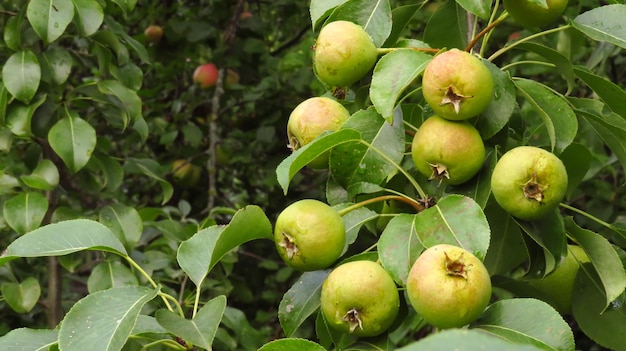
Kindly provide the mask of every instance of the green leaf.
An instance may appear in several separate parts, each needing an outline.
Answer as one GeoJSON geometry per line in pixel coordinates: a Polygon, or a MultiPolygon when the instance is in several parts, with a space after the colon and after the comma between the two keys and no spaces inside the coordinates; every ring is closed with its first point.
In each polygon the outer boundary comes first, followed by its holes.
{"type": "Polygon", "coordinates": [[[618,85],[600,76],[594,74],[584,67],[582,66],[574,66],[574,72],[578,78],[579,78],[599,96],[601,100],[605,102],[608,107],[623,118],[626,119],[626,104],[623,103],[626,101],[626,92],[618,85]]]}
{"type": "Polygon", "coordinates": [[[491,73],[494,81],[494,94],[492,100],[486,109],[476,119],[475,126],[479,131],[483,139],[487,140],[491,138],[507,124],[516,107],[516,91],[515,86],[509,74],[503,71],[497,66],[486,60],[482,60],[491,73]]]}
{"type": "Polygon", "coordinates": [[[484,263],[491,275],[505,274],[517,267],[528,258],[528,253],[519,227],[512,217],[505,212],[496,202],[492,200],[487,205],[485,209],[485,213],[491,228],[491,238],[490,245],[484,260],[484,263]]]}
{"type": "Polygon", "coordinates": [[[530,345],[522,345],[509,342],[499,337],[488,334],[481,331],[469,329],[446,329],[425,337],[416,342],[400,348],[395,351],[448,351],[452,350],[459,351],[491,351],[495,350],[502,351],[534,351],[543,350],[530,345]]]}
{"type": "Polygon", "coordinates": [[[388,37],[382,47],[391,47],[395,45],[398,40],[401,36],[403,31],[409,23],[414,16],[423,5],[424,4],[409,4],[411,5],[398,6],[392,10],[392,28],[391,33],[388,37]]]}
{"type": "Polygon", "coordinates": [[[107,206],[100,210],[99,217],[99,221],[111,229],[112,231],[122,243],[125,243],[125,247],[130,250],[134,248],[141,236],[143,231],[143,222],[138,212],[135,208],[120,203],[117,203],[107,206]]]}
{"type": "Polygon", "coordinates": [[[344,20],[353,22],[362,26],[372,39],[375,45],[380,48],[391,32],[392,25],[391,20],[391,9],[389,0],[349,0],[340,5],[332,12],[327,20],[327,23],[339,20],[344,20]]]}
{"type": "MultiPolygon", "coordinates": [[[[112,29],[113,32],[122,39],[127,46],[133,49],[143,63],[150,64],[150,57],[144,45],[143,45],[127,33],[127,27],[123,26],[116,21],[110,16],[106,16],[104,20],[107,27],[112,29]]],[[[128,62],[118,62],[122,65],[126,64],[128,62]]],[[[136,0],[132,0],[130,1],[136,2],[136,0]]]]}
{"type": "Polygon", "coordinates": [[[624,168],[626,168],[626,120],[621,116],[613,112],[607,112],[604,108],[605,105],[599,101],[591,99],[580,99],[570,98],[569,101],[575,106],[577,114],[587,123],[591,130],[597,134],[611,150],[615,155],[624,168]]]}
{"type": "Polygon", "coordinates": [[[12,50],[17,51],[21,50],[22,34],[22,30],[24,22],[24,17],[21,11],[18,15],[12,16],[6,20],[4,28],[4,39],[6,46],[12,50]]]}
{"type": "Polygon", "coordinates": [[[57,343],[58,335],[58,330],[37,329],[19,328],[10,331],[0,338],[0,349],[4,351],[22,351],[26,350],[33,351],[47,351],[51,350],[51,347],[57,343]]]}
{"type": "Polygon", "coordinates": [[[89,293],[125,286],[135,286],[139,283],[137,278],[133,272],[128,267],[116,260],[107,260],[96,265],[91,272],[87,281],[87,286],[89,293]]]}
{"type": "Polygon", "coordinates": [[[15,53],[11,55],[3,67],[2,72],[3,83],[11,95],[23,103],[28,104],[35,95],[39,86],[41,78],[41,68],[36,56],[31,50],[23,50],[15,53]]]}
{"type": "Polygon", "coordinates": [[[290,182],[298,171],[306,166],[310,162],[314,160],[321,155],[327,152],[336,146],[342,144],[360,140],[360,135],[357,131],[349,129],[344,129],[322,135],[310,143],[299,149],[294,152],[280,163],[276,169],[278,182],[282,188],[285,194],[287,194],[290,182]]]}
{"type": "Polygon", "coordinates": [[[166,334],[167,332],[157,321],[155,317],[140,314],[134,327],[130,335],[153,334],[166,334]]]}
{"type": "Polygon", "coordinates": [[[1,80],[0,83],[0,123],[5,125],[7,107],[9,98],[8,95],[8,91],[4,85],[4,84],[1,80]]]}
{"type": "Polygon", "coordinates": [[[137,0],[112,0],[112,2],[113,2],[119,6],[124,12],[125,13],[132,11],[135,7],[137,0]]]}
{"type": "Polygon", "coordinates": [[[116,34],[109,30],[98,30],[92,37],[94,41],[101,45],[97,45],[96,48],[105,48],[109,50],[104,51],[107,59],[102,62],[99,61],[102,70],[107,70],[109,63],[110,50],[116,54],[117,60],[118,65],[126,65],[129,61],[129,53],[127,48],[120,40],[116,34]]]}
{"type": "Polygon", "coordinates": [[[544,350],[575,350],[574,336],[569,326],[558,312],[548,304],[540,300],[528,298],[517,298],[498,301],[490,305],[478,320],[472,324],[473,328],[479,329],[508,341],[524,345],[531,345],[544,350]]]}
{"type": "Polygon", "coordinates": [[[58,121],[50,130],[48,134],[48,140],[51,147],[62,160],[72,173],[76,173],[86,165],[90,158],[96,146],[97,139],[95,129],[87,122],[79,117],[77,113],[73,111],[68,111],[67,116],[58,121]]]}
{"type": "Polygon", "coordinates": [[[159,310],[156,314],[156,319],[161,326],[173,334],[194,345],[210,350],[218,328],[225,310],[226,304],[226,296],[220,295],[207,302],[198,312],[192,320],[187,320],[176,313],[168,310],[159,310]]]}
{"type": "Polygon", "coordinates": [[[104,12],[97,0],[72,0],[76,11],[75,21],[76,21],[81,34],[85,36],[89,36],[95,33],[102,24],[104,17],[104,12]]]}
{"type": "Polygon", "coordinates": [[[171,184],[159,175],[159,164],[154,160],[150,159],[146,159],[126,158],[127,163],[126,166],[139,173],[146,175],[151,178],[157,181],[161,187],[163,195],[162,204],[164,204],[169,201],[173,194],[173,188],[171,184]]]}
{"type": "Polygon", "coordinates": [[[46,100],[46,96],[42,95],[38,100],[28,105],[25,105],[19,102],[12,103],[9,107],[6,118],[7,126],[14,135],[21,137],[28,137],[32,136],[31,123],[32,125],[32,119],[35,112],[46,100]]]}
{"type": "Polygon", "coordinates": [[[55,84],[60,85],[66,82],[71,72],[73,61],[72,57],[66,49],[59,47],[52,47],[42,54],[41,58],[42,70],[42,80],[49,82],[53,82],[55,84]]]}
{"type": "Polygon", "coordinates": [[[92,157],[87,167],[95,168],[100,171],[102,176],[101,180],[103,191],[112,191],[117,190],[122,183],[124,176],[124,171],[122,167],[116,159],[108,155],[96,153],[92,157]]]}
{"type": "Polygon", "coordinates": [[[454,1],[447,1],[438,7],[436,11],[427,22],[424,32],[424,41],[434,48],[456,48],[464,50],[468,43],[466,33],[468,33],[467,13],[454,1]]]}
{"type": "Polygon", "coordinates": [[[60,37],[74,17],[74,7],[71,0],[40,0],[36,1],[30,1],[27,8],[27,17],[31,25],[39,37],[47,44],[51,43],[60,37]]]}
{"type": "Polygon", "coordinates": [[[278,317],[282,328],[287,337],[291,337],[298,329],[318,308],[320,304],[320,297],[322,284],[328,275],[329,271],[315,271],[311,272],[305,272],[291,287],[284,295],[279,305],[278,317]]]}
{"type": "Polygon", "coordinates": [[[28,277],[20,283],[6,282],[1,284],[0,289],[5,300],[12,310],[18,313],[29,313],[38,301],[41,293],[41,289],[38,280],[32,277],[28,277]]]}
{"type": "Polygon", "coordinates": [[[66,314],[59,329],[59,348],[65,351],[112,351],[121,350],[131,333],[140,312],[144,305],[156,297],[158,290],[150,289],[143,287],[119,287],[93,293],[78,301],[66,314]]]}
{"type": "Polygon", "coordinates": [[[605,41],[625,49],[626,47],[626,27],[623,26],[623,20],[626,15],[626,5],[622,4],[601,6],[588,11],[577,16],[572,22],[574,27],[592,39],[598,41],[605,41]]]}
{"type": "MultiPolygon", "coordinates": [[[[342,216],[346,231],[346,240],[345,247],[343,252],[345,253],[349,245],[350,245],[356,241],[361,228],[368,222],[378,217],[378,214],[374,211],[371,210],[364,207],[362,207],[351,211],[342,216]]],[[[334,206],[335,209],[338,210],[345,208],[351,205],[350,203],[345,203],[340,206],[334,206]]]]}
{"type": "Polygon", "coordinates": [[[485,208],[491,195],[491,174],[492,174],[497,162],[497,152],[493,149],[487,149],[484,165],[478,173],[467,182],[460,185],[450,186],[452,192],[472,198],[481,208],[485,208]]]}
{"type": "Polygon", "coordinates": [[[84,250],[99,250],[106,251],[125,256],[128,256],[122,244],[107,227],[95,221],[84,219],[76,219],[50,224],[36,229],[20,237],[14,241],[7,247],[6,251],[0,258],[0,265],[17,258],[22,257],[33,257],[56,256],[64,255],[84,250]]]}
{"type": "Polygon", "coordinates": [[[120,81],[114,80],[105,80],[97,83],[99,91],[104,94],[114,97],[113,104],[118,107],[120,111],[124,114],[124,130],[129,123],[133,122],[142,117],[141,110],[142,103],[136,92],[123,85],[120,81]]]}
{"type": "Polygon", "coordinates": [[[5,201],[3,205],[3,216],[8,225],[19,234],[23,234],[39,227],[43,219],[48,208],[48,201],[44,196],[38,193],[30,192],[26,193],[21,193],[5,201]]]}
{"type": "Polygon", "coordinates": [[[382,233],[378,242],[378,253],[382,265],[389,273],[394,280],[402,286],[406,286],[408,275],[413,264],[424,248],[418,239],[417,230],[415,226],[415,215],[401,214],[390,220],[382,233]]]}
{"type": "Polygon", "coordinates": [[[626,306],[623,302],[617,301],[611,304],[609,309],[605,309],[606,296],[599,277],[591,263],[584,263],[581,267],[577,275],[572,298],[572,308],[573,314],[578,326],[584,334],[596,343],[602,346],[615,350],[622,350],[626,342],[626,335],[623,331],[623,326],[626,325],[626,306]]]}
{"type": "Polygon", "coordinates": [[[200,286],[208,273],[229,251],[249,241],[256,239],[273,239],[272,225],[259,206],[249,205],[238,211],[227,226],[223,227],[214,226],[201,230],[189,239],[180,244],[177,254],[177,259],[180,266],[196,285],[200,286]]]}
{"type": "MultiPolygon", "coordinates": [[[[535,266],[531,267],[530,271],[534,278],[541,278],[554,270],[558,265],[567,255],[567,243],[563,218],[556,209],[543,218],[532,221],[526,221],[516,220],[523,232],[535,243],[540,247],[541,251],[536,253],[535,266]]],[[[534,256],[530,252],[531,260],[534,256]]]]}
{"type": "Polygon", "coordinates": [[[398,165],[404,157],[405,145],[405,130],[402,121],[402,113],[400,109],[395,110],[393,124],[389,124],[378,114],[373,107],[366,110],[361,110],[352,115],[344,124],[341,129],[350,129],[359,131],[362,139],[357,142],[351,142],[339,145],[332,149],[330,155],[330,170],[335,181],[345,188],[349,188],[353,184],[363,182],[379,184],[387,179],[391,179],[398,171],[398,165]]]}
{"type": "Polygon", "coordinates": [[[541,83],[529,79],[515,78],[515,85],[520,93],[534,108],[541,118],[548,132],[551,143],[552,151],[558,154],[564,150],[572,142],[578,131],[578,122],[575,114],[562,95],[558,95],[541,83]]]}
{"type": "Polygon", "coordinates": [[[296,350],[301,351],[326,351],[326,349],[320,345],[312,341],[304,339],[296,338],[289,338],[285,339],[280,339],[274,340],[262,346],[258,351],[292,351],[296,350]]]}
{"type": "Polygon", "coordinates": [[[615,250],[607,239],[596,233],[578,226],[571,217],[566,217],[565,223],[568,234],[581,246],[591,261],[603,288],[603,293],[606,298],[603,305],[606,308],[626,290],[626,273],[619,257],[615,250]]]}
{"type": "Polygon", "coordinates": [[[311,0],[309,9],[312,26],[314,31],[317,31],[322,22],[330,13],[335,8],[348,0],[311,0]]]}
{"type": "Polygon", "coordinates": [[[574,71],[572,64],[568,58],[560,52],[547,46],[536,43],[528,42],[517,44],[516,48],[530,51],[542,56],[556,66],[556,70],[564,77],[568,85],[568,93],[572,91],[576,86],[574,71]]]}
{"type": "Polygon", "coordinates": [[[483,260],[488,250],[491,234],[488,222],[481,208],[475,201],[468,197],[453,194],[440,199],[435,206],[429,208],[417,214],[414,221],[414,226],[417,230],[417,237],[425,248],[444,243],[461,247],[483,260]]]}
{"type": "Polygon", "coordinates": [[[58,170],[53,162],[47,159],[43,159],[39,161],[36,167],[30,175],[24,175],[19,178],[28,186],[35,189],[46,190],[53,190],[59,183],[59,178],[60,178],[58,170]]]}
{"type": "Polygon", "coordinates": [[[370,98],[378,113],[383,116],[388,123],[392,123],[394,117],[393,113],[396,103],[400,97],[401,93],[421,74],[432,57],[428,55],[409,49],[399,49],[383,56],[376,65],[373,74],[370,89],[370,98]]]}
{"type": "Polygon", "coordinates": [[[459,5],[469,12],[483,19],[488,19],[490,15],[491,11],[491,7],[492,1],[490,0],[455,0],[459,5]]]}

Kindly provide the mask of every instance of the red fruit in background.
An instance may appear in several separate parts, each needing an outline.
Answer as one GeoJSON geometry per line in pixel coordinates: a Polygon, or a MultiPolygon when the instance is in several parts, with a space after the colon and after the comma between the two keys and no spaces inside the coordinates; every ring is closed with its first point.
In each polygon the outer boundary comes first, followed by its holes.
{"type": "Polygon", "coordinates": [[[219,75],[217,67],[213,63],[209,63],[198,66],[195,70],[193,74],[193,79],[194,83],[199,84],[201,88],[208,88],[214,86],[216,83],[219,75]]]}
{"type": "Polygon", "coordinates": [[[155,44],[161,41],[163,34],[163,28],[157,25],[150,25],[145,29],[144,33],[146,37],[147,42],[155,44]]]}

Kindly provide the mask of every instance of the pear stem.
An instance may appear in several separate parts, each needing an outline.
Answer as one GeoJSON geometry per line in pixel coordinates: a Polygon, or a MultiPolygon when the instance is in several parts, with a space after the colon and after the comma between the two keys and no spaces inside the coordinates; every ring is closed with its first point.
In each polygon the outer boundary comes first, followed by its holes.
{"type": "Polygon", "coordinates": [[[418,213],[424,210],[424,206],[423,206],[417,201],[407,197],[398,195],[385,195],[361,201],[343,209],[337,212],[342,216],[352,211],[367,205],[378,202],[390,200],[397,200],[408,204],[415,208],[418,213]]]}
{"type": "Polygon", "coordinates": [[[502,22],[507,18],[507,14],[505,12],[503,15],[493,22],[491,23],[474,37],[470,42],[465,49],[465,51],[470,52],[474,46],[475,46],[478,41],[495,27],[502,22]]]}

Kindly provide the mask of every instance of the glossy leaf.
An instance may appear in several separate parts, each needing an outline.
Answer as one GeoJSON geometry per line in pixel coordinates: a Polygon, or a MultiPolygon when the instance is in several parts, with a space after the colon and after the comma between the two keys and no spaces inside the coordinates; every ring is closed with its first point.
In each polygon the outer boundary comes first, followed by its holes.
{"type": "Polygon", "coordinates": [[[151,159],[147,159],[127,158],[125,167],[127,167],[131,170],[138,173],[143,174],[157,181],[161,187],[163,199],[162,200],[162,205],[169,201],[173,194],[173,188],[171,184],[162,177],[159,173],[159,169],[160,165],[156,161],[151,159]]]}
{"type": "Polygon", "coordinates": [[[516,98],[516,91],[515,86],[509,74],[503,71],[499,67],[486,60],[482,60],[491,73],[494,81],[494,94],[492,100],[486,109],[476,119],[475,126],[479,131],[482,138],[486,140],[491,138],[503,128],[507,124],[517,105],[516,98]]]}
{"type": "Polygon", "coordinates": [[[57,343],[58,337],[58,330],[18,328],[10,331],[6,334],[0,337],[0,349],[4,351],[22,351],[26,350],[33,351],[47,351],[51,350],[51,347],[57,343]]]}
{"type": "Polygon", "coordinates": [[[415,215],[401,214],[390,220],[382,233],[378,242],[378,252],[380,259],[382,265],[396,282],[402,286],[406,286],[408,275],[413,264],[424,248],[418,239],[417,232],[415,225],[415,215]]]}
{"type": "Polygon", "coordinates": [[[309,163],[338,145],[357,141],[361,140],[359,131],[348,129],[343,129],[338,131],[322,135],[310,143],[292,153],[279,164],[276,170],[279,185],[282,187],[284,194],[287,194],[290,182],[298,171],[305,167],[309,163]]]}
{"type": "Polygon", "coordinates": [[[623,26],[623,19],[626,15],[626,5],[622,4],[615,4],[598,7],[581,14],[576,17],[573,22],[574,27],[592,39],[599,41],[605,41],[625,49],[626,47],[626,27],[623,26]]]}
{"type": "Polygon", "coordinates": [[[326,351],[326,349],[320,345],[312,341],[304,339],[296,338],[289,338],[285,339],[277,339],[270,342],[262,346],[258,351],[291,351],[295,350],[302,351],[326,351]]]}
{"type": "MultiPolygon", "coordinates": [[[[349,245],[350,245],[356,241],[359,233],[362,226],[379,216],[375,211],[373,211],[364,207],[360,207],[362,208],[355,209],[343,215],[342,218],[345,226],[346,234],[346,240],[345,247],[343,253],[347,251],[349,245]]],[[[345,203],[340,206],[334,206],[335,209],[338,210],[342,209],[350,205],[349,203],[345,203]]]]}
{"type": "Polygon", "coordinates": [[[3,29],[3,34],[4,41],[9,49],[16,51],[19,51],[21,48],[22,34],[22,29],[24,22],[24,18],[21,14],[16,16],[12,16],[6,20],[5,25],[3,29]]]}
{"type": "Polygon", "coordinates": [[[205,349],[210,350],[226,306],[226,296],[220,295],[207,302],[197,313],[193,319],[187,320],[176,313],[168,310],[159,310],[156,314],[156,318],[159,324],[174,335],[181,338],[186,341],[205,349]]]}
{"type": "Polygon", "coordinates": [[[391,32],[391,9],[389,0],[349,0],[340,5],[332,12],[327,20],[329,22],[340,20],[345,20],[353,22],[362,26],[364,30],[368,33],[377,47],[381,47],[391,32]]]}
{"type": "Polygon", "coordinates": [[[7,247],[6,251],[0,258],[0,265],[17,258],[22,257],[33,257],[56,256],[64,255],[85,250],[100,250],[114,253],[125,256],[127,254],[123,246],[111,231],[105,226],[97,222],[86,219],[74,219],[55,223],[44,226],[23,235],[14,241],[7,247]]]}
{"type": "Polygon", "coordinates": [[[502,351],[537,351],[542,349],[529,345],[523,345],[509,342],[499,337],[487,334],[481,331],[469,329],[447,329],[430,335],[416,342],[400,348],[395,351],[448,351],[452,350],[459,351],[491,351],[495,350],[502,351]]]}
{"type": "Polygon", "coordinates": [[[491,11],[491,6],[492,0],[455,0],[459,5],[469,12],[483,19],[488,19],[490,15],[491,11]]]}
{"type": "Polygon", "coordinates": [[[514,343],[525,345],[531,345],[544,350],[573,350],[575,346],[573,333],[568,324],[556,310],[546,303],[540,300],[527,298],[518,298],[497,301],[489,306],[478,320],[471,326],[514,343]]]}
{"type": "Polygon", "coordinates": [[[317,31],[323,22],[330,13],[335,8],[348,0],[311,0],[309,8],[311,21],[314,31],[317,31]]]}
{"type": "Polygon", "coordinates": [[[432,56],[409,49],[401,49],[389,53],[383,56],[378,62],[375,67],[370,88],[370,98],[378,113],[383,116],[388,123],[392,123],[394,118],[393,113],[396,104],[402,93],[424,70],[432,56]]]}
{"type": "Polygon", "coordinates": [[[9,107],[6,118],[7,126],[14,135],[21,137],[28,137],[32,136],[31,123],[32,125],[32,119],[35,112],[46,100],[46,96],[41,96],[38,100],[27,105],[17,102],[12,103],[9,107]]]}
{"type": "Polygon", "coordinates": [[[139,240],[143,231],[143,222],[138,212],[135,208],[119,203],[114,203],[116,204],[109,205],[100,210],[99,217],[99,221],[111,229],[122,243],[130,250],[132,250],[139,240]]]}
{"type": "Polygon", "coordinates": [[[27,8],[27,17],[31,25],[39,37],[47,44],[52,43],[62,35],[74,16],[74,8],[72,0],[40,0],[36,1],[30,1],[27,8]]]}
{"type": "Polygon", "coordinates": [[[497,157],[495,149],[487,149],[484,165],[475,176],[463,184],[451,187],[451,190],[455,193],[472,198],[481,208],[485,208],[491,195],[491,175],[497,162],[497,157]]]}
{"type": "Polygon", "coordinates": [[[47,159],[42,159],[30,175],[24,175],[19,178],[28,186],[35,189],[47,190],[51,190],[55,188],[59,183],[60,175],[59,177],[59,172],[53,162],[47,159]]]}
{"type": "Polygon", "coordinates": [[[43,68],[42,75],[42,80],[52,82],[58,85],[65,83],[70,75],[73,63],[72,57],[66,49],[59,47],[53,47],[44,52],[41,57],[41,63],[43,68]]]}
{"type": "Polygon", "coordinates": [[[626,325],[626,304],[619,301],[612,302],[607,310],[605,306],[606,302],[606,295],[600,279],[591,263],[584,263],[578,272],[572,297],[572,312],[578,326],[585,335],[599,345],[615,350],[622,350],[626,342],[626,333],[623,332],[623,326],[626,325]]]}
{"type": "Polygon", "coordinates": [[[78,301],[67,313],[61,324],[59,331],[59,348],[65,351],[82,351],[86,350],[95,351],[108,351],[121,350],[131,333],[140,312],[144,305],[155,297],[159,291],[142,287],[123,287],[110,289],[93,293],[78,301]]]}
{"type": "Polygon", "coordinates": [[[76,11],[74,18],[82,35],[89,36],[96,32],[103,22],[104,16],[103,10],[97,0],[72,0],[76,11]]]}
{"type": "Polygon", "coordinates": [[[329,271],[314,271],[312,272],[305,272],[292,286],[284,295],[279,306],[278,316],[284,332],[287,337],[291,337],[304,322],[317,310],[320,305],[321,286],[328,275],[329,271]]]}
{"type": "Polygon", "coordinates": [[[0,289],[3,297],[12,310],[18,313],[29,313],[39,300],[41,293],[41,288],[36,278],[29,277],[20,282],[5,282],[0,285],[0,289]]]}
{"type": "Polygon", "coordinates": [[[603,288],[606,299],[603,304],[605,308],[610,306],[610,304],[622,294],[626,288],[626,274],[621,260],[609,241],[600,235],[589,230],[581,228],[575,223],[571,217],[566,217],[565,223],[568,234],[581,246],[591,261],[603,288]]]}
{"type": "Polygon", "coordinates": [[[581,66],[576,66],[573,71],[579,79],[580,79],[596,93],[606,104],[606,105],[623,118],[626,119],[626,104],[623,103],[626,101],[626,92],[618,85],[603,77],[597,75],[591,72],[587,69],[581,66]]]}
{"type": "MultiPolygon", "coordinates": [[[[110,49],[116,56],[118,65],[126,65],[129,61],[129,55],[128,48],[122,43],[117,35],[111,31],[102,29],[96,32],[92,36],[93,40],[102,45],[102,47],[110,49]]],[[[110,60],[106,59],[104,62],[100,62],[101,68],[105,70],[108,65],[110,60]]],[[[110,51],[104,51],[103,54],[106,54],[107,59],[110,56],[110,51]]]]}
{"type": "Polygon", "coordinates": [[[566,168],[568,177],[568,186],[566,194],[566,198],[570,198],[575,191],[576,191],[588,172],[594,156],[588,148],[582,144],[578,143],[573,143],[558,156],[563,162],[566,168]]]}
{"type": "Polygon", "coordinates": [[[24,50],[15,53],[11,55],[2,68],[2,75],[4,85],[11,95],[23,103],[28,104],[35,95],[39,86],[41,77],[41,68],[38,60],[36,56],[32,51],[24,50]]]}
{"type": "Polygon", "coordinates": [[[414,225],[417,231],[417,237],[425,248],[444,243],[461,247],[483,260],[488,249],[491,235],[489,224],[481,208],[475,201],[468,197],[453,194],[445,197],[438,201],[436,205],[421,212],[415,216],[414,225]]]}
{"type": "Polygon", "coordinates": [[[165,334],[168,332],[157,322],[156,318],[151,316],[140,314],[137,319],[137,321],[130,335],[153,334],[165,334]]]}
{"type": "Polygon", "coordinates": [[[87,281],[87,286],[89,293],[125,286],[134,286],[139,284],[138,280],[134,273],[126,266],[120,262],[115,260],[107,260],[100,263],[92,269],[92,270],[87,281]]]}
{"type": "Polygon", "coordinates": [[[520,93],[534,108],[541,118],[548,132],[552,147],[552,151],[558,154],[564,150],[573,140],[578,130],[578,122],[575,114],[562,96],[556,94],[541,83],[529,79],[515,78],[515,85],[520,93]]]}
{"type": "Polygon", "coordinates": [[[90,158],[96,146],[97,139],[95,129],[87,122],[81,118],[73,111],[69,111],[67,116],[58,121],[50,130],[48,136],[48,140],[52,148],[70,170],[71,172],[76,173],[86,165],[90,158]]]}
{"type": "Polygon", "coordinates": [[[403,160],[405,145],[404,126],[402,122],[401,110],[397,108],[394,114],[394,123],[390,124],[371,107],[366,110],[361,110],[352,115],[341,128],[351,129],[359,131],[362,139],[357,142],[344,143],[331,150],[330,157],[330,169],[334,179],[344,188],[348,188],[353,184],[364,182],[379,184],[385,180],[390,178],[398,172],[397,165],[403,160]]]}
{"type": "Polygon", "coordinates": [[[18,233],[21,234],[34,230],[40,226],[48,208],[48,202],[46,198],[39,193],[31,192],[23,192],[5,201],[3,205],[3,213],[4,219],[10,227],[18,233]]]}
{"type": "Polygon", "coordinates": [[[456,1],[447,1],[440,5],[428,21],[424,33],[424,41],[434,48],[456,48],[464,50],[468,42],[466,34],[468,32],[467,13],[461,7],[457,5],[456,1]]]}
{"type": "Polygon", "coordinates": [[[231,250],[249,241],[256,239],[273,239],[272,225],[259,206],[249,205],[237,212],[227,226],[223,227],[214,226],[201,230],[189,239],[180,244],[177,254],[177,259],[180,266],[194,283],[199,286],[212,268],[231,250]]]}

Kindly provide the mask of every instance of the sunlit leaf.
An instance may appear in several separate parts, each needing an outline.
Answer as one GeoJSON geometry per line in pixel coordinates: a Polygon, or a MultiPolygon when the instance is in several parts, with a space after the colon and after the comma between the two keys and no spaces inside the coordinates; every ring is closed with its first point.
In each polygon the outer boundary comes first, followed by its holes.
{"type": "Polygon", "coordinates": [[[10,331],[0,338],[0,349],[4,351],[22,351],[26,350],[33,351],[49,351],[51,347],[57,343],[58,337],[58,330],[37,329],[19,328],[10,331]]]}
{"type": "Polygon", "coordinates": [[[186,241],[180,244],[177,254],[177,259],[180,266],[194,283],[199,286],[212,268],[231,250],[251,240],[264,238],[273,239],[272,226],[265,214],[258,206],[250,205],[236,212],[229,224],[224,227],[213,226],[200,231],[186,241]]]}
{"type": "Polygon", "coordinates": [[[111,229],[116,235],[121,242],[125,243],[125,245],[130,251],[136,245],[140,238],[143,231],[143,222],[138,212],[135,208],[118,203],[106,206],[99,213],[99,221],[111,229]]]}
{"type": "Polygon", "coordinates": [[[314,30],[318,30],[318,28],[321,24],[323,20],[327,17],[334,8],[349,0],[311,0],[309,8],[310,10],[310,16],[312,25],[314,30]]]}
{"type": "Polygon", "coordinates": [[[422,73],[432,56],[409,49],[400,49],[384,55],[378,62],[375,67],[370,88],[370,97],[375,108],[385,119],[389,123],[393,122],[393,112],[398,99],[403,91],[422,73]]]}
{"type": "Polygon", "coordinates": [[[406,346],[396,349],[396,351],[448,351],[452,350],[459,351],[491,351],[495,350],[502,351],[538,351],[542,349],[529,345],[525,345],[508,342],[499,337],[487,334],[481,331],[469,329],[448,329],[430,335],[406,346]]]}
{"type": "Polygon", "coordinates": [[[593,39],[599,41],[605,41],[618,46],[622,48],[626,48],[626,28],[623,24],[623,20],[626,15],[626,5],[622,4],[616,4],[597,7],[590,10],[577,16],[572,23],[574,27],[593,39]]]}
{"type": "Polygon", "coordinates": [[[88,36],[96,32],[103,22],[104,16],[103,10],[97,0],[72,0],[76,11],[76,15],[75,19],[82,34],[88,36]]]}
{"type": "Polygon", "coordinates": [[[72,57],[66,49],[59,47],[53,47],[44,52],[41,57],[41,63],[43,68],[42,75],[42,80],[54,83],[59,85],[65,83],[70,74],[73,63],[72,57]]]}
{"type": "Polygon", "coordinates": [[[491,233],[489,225],[481,208],[475,201],[468,197],[451,194],[438,201],[436,205],[421,212],[415,216],[414,223],[420,242],[427,248],[439,244],[448,244],[461,247],[483,260],[487,252],[489,245],[491,233]]]}
{"type": "Polygon", "coordinates": [[[378,242],[378,252],[382,265],[390,274],[394,280],[402,286],[406,286],[408,275],[412,265],[424,248],[418,239],[417,233],[417,229],[414,225],[415,221],[415,215],[401,214],[391,219],[382,233],[378,242]]]}
{"type": "Polygon", "coordinates": [[[43,219],[48,208],[48,202],[46,198],[39,193],[31,192],[23,192],[7,200],[3,204],[3,213],[4,219],[11,228],[20,234],[24,234],[37,228],[41,225],[43,219]]]}
{"type": "Polygon", "coordinates": [[[36,167],[30,175],[24,175],[19,178],[28,186],[35,189],[47,190],[51,190],[55,188],[59,183],[60,178],[58,169],[57,169],[55,164],[51,160],[43,159],[39,161],[36,167]]]}
{"type": "Polygon", "coordinates": [[[126,266],[119,261],[107,260],[102,262],[93,268],[87,281],[87,286],[89,293],[105,290],[112,288],[127,286],[133,286],[138,285],[138,280],[132,271],[126,266]]]}
{"type": "Polygon", "coordinates": [[[97,222],[86,219],[74,219],[50,224],[31,231],[12,242],[0,258],[0,265],[20,257],[33,257],[56,256],[63,255],[84,250],[98,250],[107,251],[122,255],[127,255],[123,245],[107,227],[97,222]]]}
{"type": "Polygon", "coordinates": [[[74,174],[85,166],[91,157],[97,141],[95,129],[87,122],[79,117],[77,113],[73,111],[69,111],[67,116],[58,121],[49,131],[48,138],[50,145],[57,155],[63,160],[65,164],[74,174]]]}
{"type": "Polygon", "coordinates": [[[381,47],[391,32],[391,9],[389,0],[351,0],[345,2],[337,7],[330,15],[326,22],[345,20],[361,25],[370,36],[377,47],[381,47]]]}
{"type": "Polygon", "coordinates": [[[325,351],[326,349],[320,345],[312,341],[306,339],[296,338],[288,338],[284,339],[277,339],[270,342],[262,346],[258,351],[291,351],[295,350],[302,351],[325,351]]]}
{"type": "Polygon", "coordinates": [[[27,8],[27,15],[29,22],[39,37],[47,44],[51,43],[60,37],[74,17],[74,8],[72,0],[40,0],[36,1],[30,1],[27,8]]]}
{"type": "Polygon", "coordinates": [[[28,104],[35,95],[39,86],[41,77],[41,68],[38,60],[36,56],[32,51],[24,50],[12,54],[2,68],[2,76],[4,85],[11,95],[21,102],[28,104]]]}
{"type": "Polygon", "coordinates": [[[158,290],[135,286],[136,287],[126,287],[114,288],[90,294],[74,304],[64,317],[59,330],[59,348],[65,351],[110,351],[121,350],[131,333],[137,320],[139,314],[144,305],[156,297],[158,290]]]}
{"type": "Polygon", "coordinates": [[[28,105],[25,105],[19,102],[15,102],[10,105],[7,112],[6,119],[7,126],[14,135],[21,137],[30,137],[32,133],[31,127],[32,123],[32,119],[35,112],[46,100],[46,96],[42,95],[38,100],[28,105]]]}
{"type": "Polygon", "coordinates": [[[472,323],[472,328],[476,328],[508,341],[522,345],[531,345],[544,350],[573,350],[575,346],[573,333],[568,324],[556,310],[546,303],[540,300],[527,298],[518,298],[498,301],[490,305],[476,322],[472,323]]]}

